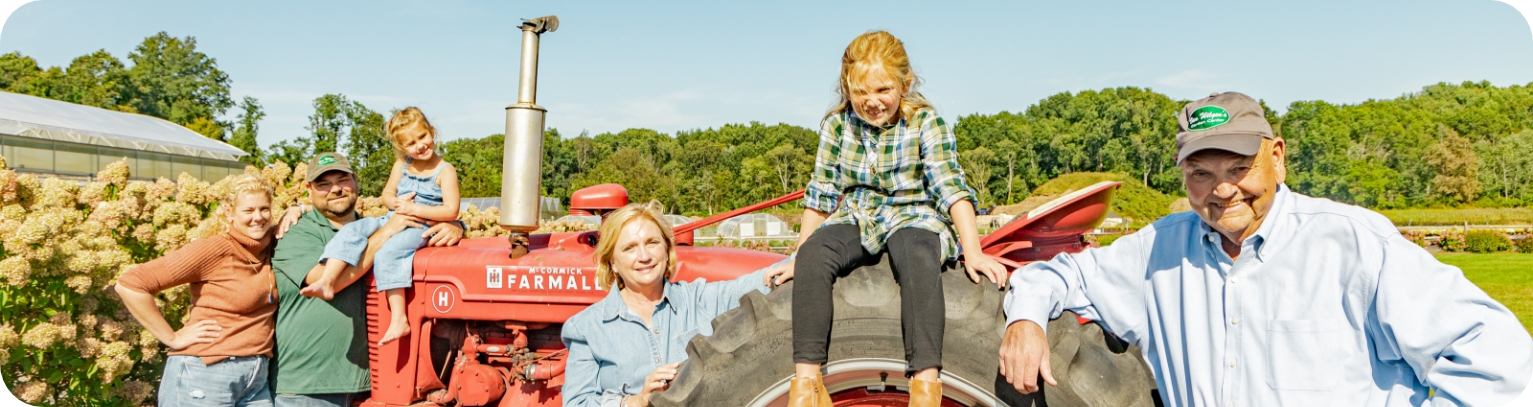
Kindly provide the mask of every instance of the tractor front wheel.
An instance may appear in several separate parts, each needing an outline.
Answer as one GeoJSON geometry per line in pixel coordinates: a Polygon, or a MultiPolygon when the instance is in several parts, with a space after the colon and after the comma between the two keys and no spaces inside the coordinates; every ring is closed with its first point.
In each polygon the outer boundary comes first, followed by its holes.
{"type": "MultiPolygon", "coordinates": [[[[1080,325],[1072,313],[1050,323],[1051,363],[1060,386],[1030,395],[1019,394],[998,372],[998,351],[1005,323],[1001,305],[1004,293],[988,282],[972,284],[959,266],[944,271],[943,282],[947,316],[943,361],[944,406],[1054,406],[1058,407],[1153,406],[1151,393],[1156,385],[1137,348],[1125,347],[1106,336],[1096,324],[1080,325]]],[[[791,285],[786,284],[765,295],[754,291],[741,299],[741,305],[714,320],[715,335],[697,337],[688,344],[688,359],[671,388],[651,398],[655,406],[785,406],[792,369],[791,285]]],[[[825,381],[836,406],[906,406],[908,397],[900,316],[900,296],[885,255],[878,264],[865,266],[836,281],[834,292],[835,309],[825,381]]]]}

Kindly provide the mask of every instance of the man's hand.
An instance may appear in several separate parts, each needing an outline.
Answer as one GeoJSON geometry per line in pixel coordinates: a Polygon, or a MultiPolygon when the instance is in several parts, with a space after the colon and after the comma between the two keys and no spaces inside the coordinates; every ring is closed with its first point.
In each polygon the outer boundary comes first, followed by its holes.
{"type": "Polygon", "coordinates": [[[300,220],[303,214],[307,212],[308,207],[300,204],[288,208],[282,215],[278,223],[277,231],[274,236],[279,239],[294,225],[300,220]]]}
{"type": "Polygon", "coordinates": [[[401,214],[396,212],[376,233],[385,233],[390,236],[401,232],[408,228],[417,227],[425,227],[424,222],[418,218],[410,215],[401,214]]]}
{"type": "Polygon", "coordinates": [[[1007,327],[1000,350],[1000,371],[1019,392],[1026,394],[1037,392],[1040,388],[1038,382],[1040,372],[1044,381],[1051,386],[1057,386],[1057,381],[1053,378],[1049,360],[1050,354],[1047,338],[1042,328],[1035,322],[1024,320],[1013,323],[1007,327]]]}
{"type": "Polygon", "coordinates": [[[174,337],[170,340],[164,343],[170,351],[178,351],[198,343],[212,343],[221,335],[217,333],[223,329],[213,320],[208,319],[192,324],[188,324],[175,333],[174,337]]]}
{"type": "Polygon", "coordinates": [[[1007,282],[1006,268],[988,255],[982,252],[977,250],[973,251],[965,251],[964,258],[964,267],[969,278],[976,283],[980,282],[979,276],[983,275],[991,282],[1000,287],[1004,288],[1007,282]]]}
{"type": "Polygon", "coordinates": [[[458,244],[464,234],[464,229],[460,223],[456,221],[450,221],[448,222],[437,222],[424,232],[422,238],[428,238],[428,246],[435,247],[452,246],[458,244]]]}

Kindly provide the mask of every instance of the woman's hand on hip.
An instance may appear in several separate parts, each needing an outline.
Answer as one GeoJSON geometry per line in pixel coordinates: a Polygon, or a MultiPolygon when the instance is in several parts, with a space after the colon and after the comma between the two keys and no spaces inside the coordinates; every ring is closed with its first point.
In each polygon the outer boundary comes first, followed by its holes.
{"type": "Polygon", "coordinates": [[[222,335],[219,333],[222,329],[214,320],[206,319],[195,323],[184,326],[181,330],[177,331],[172,339],[164,344],[172,351],[178,351],[198,343],[212,343],[222,335]]]}

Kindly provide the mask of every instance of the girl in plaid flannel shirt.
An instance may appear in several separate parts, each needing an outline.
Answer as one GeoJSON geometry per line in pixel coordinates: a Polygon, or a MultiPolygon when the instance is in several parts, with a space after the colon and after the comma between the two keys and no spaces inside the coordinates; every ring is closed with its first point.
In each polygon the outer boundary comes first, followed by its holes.
{"type": "Polygon", "coordinates": [[[956,142],[951,130],[914,88],[919,84],[901,42],[886,31],[872,31],[855,38],[842,57],[837,105],[828,112],[822,124],[815,168],[804,199],[804,213],[795,268],[780,271],[781,277],[795,277],[793,310],[795,375],[790,388],[790,406],[831,406],[819,372],[826,361],[832,313],[831,287],[836,278],[889,251],[892,270],[901,286],[903,331],[912,406],[938,406],[942,398],[939,377],[945,310],[940,274],[945,262],[956,261],[962,248],[969,277],[978,283],[981,274],[994,284],[1004,283],[1004,267],[981,252],[971,191],[958,164],[956,142]]]}

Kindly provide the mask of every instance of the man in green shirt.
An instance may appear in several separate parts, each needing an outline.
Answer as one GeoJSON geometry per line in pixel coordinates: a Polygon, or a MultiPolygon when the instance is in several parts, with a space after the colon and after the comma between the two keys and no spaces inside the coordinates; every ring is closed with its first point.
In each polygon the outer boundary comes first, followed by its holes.
{"type": "MultiPolygon", "coordinates": [[[[346,157],[336,153],[322,153],[309,162],[306,178],[309,195],[306,203],[313,206],[288,228],[278,234],[279,240],[272,262],[277,278],[279,302],[276,318],[276,350],[270,371],[275,407],[326,406],[349,407],[352,401],[364,399],[370,390],[366,322],[366,284],[352,284],[371,267],[375,250],[390,237],[415,223],[410,217],[396,215],[368,240],[368,248],[358,265],[347,269],[338,280],[349,283],[329,301],[303,296],[298,291],[319,277],[318,261],[326,245],[342,226],[360,218],[355,210],[358,186],[346,157]]],[[[434,224],[428,231],[431,246],[455,245],[463,233],[462,225],[455,222],[434,224]]]]}

